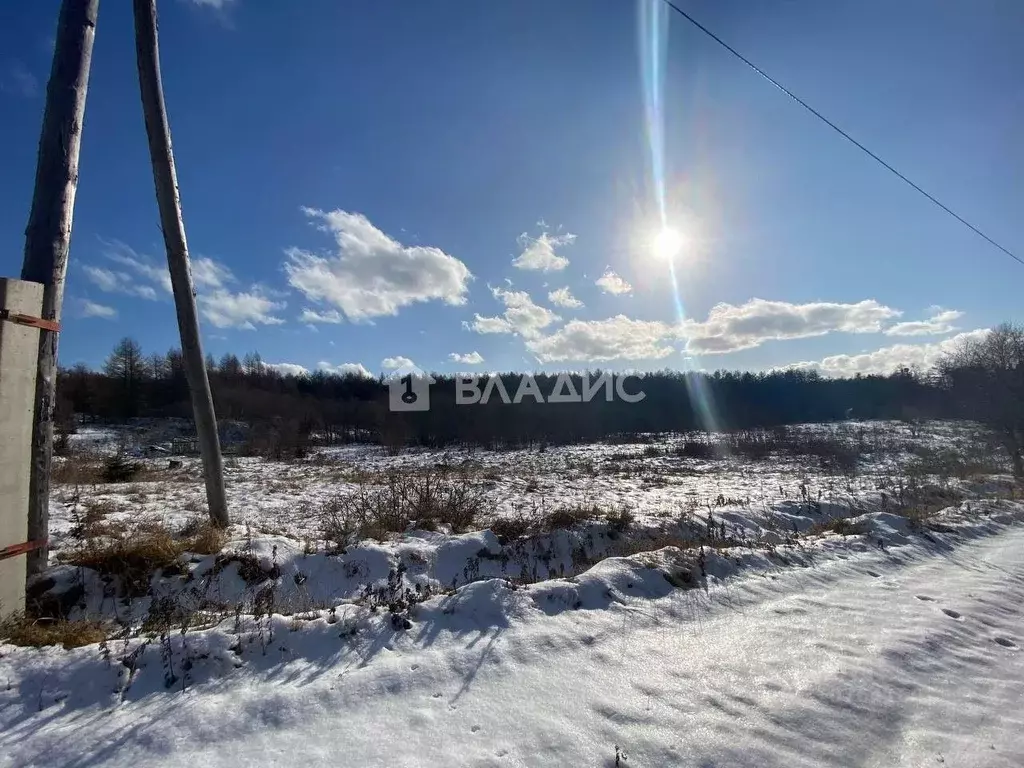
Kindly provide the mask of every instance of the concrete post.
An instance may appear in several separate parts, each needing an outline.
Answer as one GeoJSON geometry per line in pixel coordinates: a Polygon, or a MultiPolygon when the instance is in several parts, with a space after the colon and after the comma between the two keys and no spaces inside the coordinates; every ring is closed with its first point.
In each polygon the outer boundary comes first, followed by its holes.
{"type": "MultiPolygon", "coordinates": [[[[39,337],[39,329],[0,319],[0,552],[9,547],[25,544],[28,536],[28,511],[32,442],[32,431],[39,337]]],[[[24,610],[26,573],[26,554],[0,558],[0,616],[24,610]]],[[[43,299],[43,284],[0,277],[0,307],[10,313],[39,318],[43,299]]]]}

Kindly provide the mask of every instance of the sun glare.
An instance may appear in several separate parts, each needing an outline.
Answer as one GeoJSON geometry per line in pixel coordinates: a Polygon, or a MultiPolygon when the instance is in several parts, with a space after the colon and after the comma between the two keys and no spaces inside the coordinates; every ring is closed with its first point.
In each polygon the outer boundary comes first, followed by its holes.
{"type": "Polygon", "coordinates": [[[661,230],[655,237],[653,241],[653,250],[656,257],[663,260],[671,260],[678,254],[683,245],[683,239],[679,232],[672,228],[666,227],[661,230]]]}

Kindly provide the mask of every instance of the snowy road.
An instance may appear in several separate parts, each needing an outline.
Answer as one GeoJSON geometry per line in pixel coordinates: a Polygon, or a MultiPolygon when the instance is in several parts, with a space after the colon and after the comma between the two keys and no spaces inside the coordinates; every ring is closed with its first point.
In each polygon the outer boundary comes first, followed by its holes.
{"type": "Polygon", "coordinates": [[[536,610],[503,622],[498,611],[476,631],[429,634],[416,626],[389,645],[369,646],[358,658],[298,653],[288,663],[239,672],[180,694],[157,693],[119,707],[51,708],[16,718],[10,703],[0,707],[0,763],[7,765],[93,765],[614,766],[617,744],[624,754],[622,766],[1024,766],[1024,543],[1024,525],[949,548],[918,543],[896,550],[851,554],[849,558],[733,579],[710,592],[676,590],[658,600],[626,600],[609,609],[569,611],[550,616],[536,610]]]}

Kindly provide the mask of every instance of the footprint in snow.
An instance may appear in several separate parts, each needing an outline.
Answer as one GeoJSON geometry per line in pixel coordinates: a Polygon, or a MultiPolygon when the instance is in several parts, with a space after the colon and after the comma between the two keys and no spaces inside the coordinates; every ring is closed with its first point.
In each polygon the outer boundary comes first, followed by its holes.
{"type": "Polygon", "coordinates": [[[871,570],[866,571],[866,573],[870,576],[874,578],[880,578],[881,574],[871,570]]]}
{"type": "Polygon", "coordinates": [[[951,609],[945,608],[941,609],[943,613],[951,618],[958,620],[962,619],[962,615],[958,612],[951,609]]]}
{"type": "Polygon", "coordinates": [[[470,729],[472,733],[476,733],[480,731],[481,727],[478,725],[473,725],[470,729]]]}
{"type": "Polygon", "coordinates": [[[936,598],[933,598],[927,595],[919,594],[914,596],[919,600],[926,602],[934,602],[936,598]]]}
{"type": "Polygon", "coordinates": [[[993,639],[997,644],[1005,648],[1014,649],[1018,648],[1017,644],[1008,638],[1000,636],[993,637],[993,639]]]}

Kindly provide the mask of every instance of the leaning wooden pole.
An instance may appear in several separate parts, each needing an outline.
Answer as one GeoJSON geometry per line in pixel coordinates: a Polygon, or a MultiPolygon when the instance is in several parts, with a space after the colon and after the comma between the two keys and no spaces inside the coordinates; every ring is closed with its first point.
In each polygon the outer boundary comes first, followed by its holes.
{"type": "MultiPolygon", "coordinates": [[[[21,279],[44,285],[42,316],[44,320],[60,321],[78,178],[79,154],[98,10],[99,0],[62,0],[38,152],[34,191],[27,229],[21,279]]],[[[47,541],[49,529],[49,495],[58,333],[40,329],[33,421],[28,516],[28,540],[47,541]]],[[[27,559],[28,576],[36,574],[47,568],[48,548],[44,546],[29,553],[27,559]]]]}
{"type": "Polygon", "coordinates": [[[223,467],[214,406],[201,343],[196,305],[167,116],[160,74],[156,9],[156,0],[133,0],[137,60],[141,95],[159,210],[173,290],[183,355],[204,468],[209,514],[214,525],[225,528],[229,523],[223,476],[223,467]]]}

